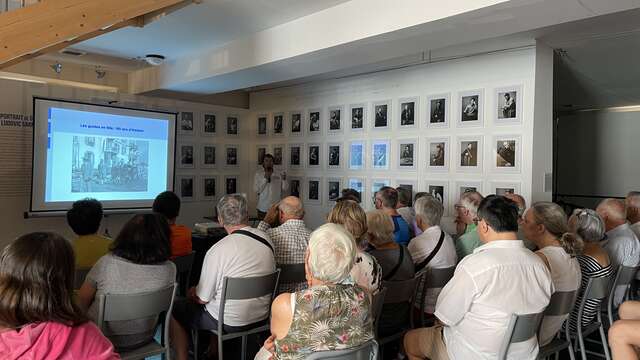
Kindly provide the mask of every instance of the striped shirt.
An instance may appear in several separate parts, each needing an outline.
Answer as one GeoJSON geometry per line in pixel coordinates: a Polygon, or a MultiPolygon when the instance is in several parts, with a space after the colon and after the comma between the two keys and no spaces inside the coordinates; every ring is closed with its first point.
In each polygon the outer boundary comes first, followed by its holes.
{"type": "MultiPolygon", "coordinates": [[[[577,258],[582,273],[581,284],[576,302],[572,312],[569,317],[570,329],[571,334],[577,332],[577,322],[579,306],[583,298],[586,287],[590,278],[598,278],[610,276],[614,271],[613,267],[610,264],[605,267],[603,267],[592,257],[588,255],[579,255],[577,258]]],[[[581,322],[583,328],[591,324],[594,320],[602,300],[598,299],[591,299],[586,301],[582,316],[581,322]]]]}

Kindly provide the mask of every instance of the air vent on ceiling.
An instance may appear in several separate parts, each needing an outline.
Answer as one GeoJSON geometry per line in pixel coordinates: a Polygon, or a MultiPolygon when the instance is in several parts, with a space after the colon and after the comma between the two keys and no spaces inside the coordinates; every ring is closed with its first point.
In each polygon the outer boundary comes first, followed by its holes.
{"type": "Polygon", "coordinates": [[[60,53],[72,56],[82,56],[87,54],[88,53],[79,50],[73,49],[68,49],[68,48],[60,51],[60,53]]]}

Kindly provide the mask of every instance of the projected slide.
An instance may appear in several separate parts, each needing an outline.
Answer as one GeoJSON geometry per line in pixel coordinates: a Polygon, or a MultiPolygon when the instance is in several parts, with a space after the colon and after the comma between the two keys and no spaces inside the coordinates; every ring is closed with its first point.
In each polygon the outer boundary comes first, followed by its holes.
{"type": "Polygon", "coordinates": [[[123,200],[152,199],[159,193],[167,189],[168,142],[169,140],[168,121],[138,117],[74,110],[53,107],[49,109],[47,154],[46,159],[45,202],[72,201],[87,197],[94,197],[101,200],[123,200]]]}

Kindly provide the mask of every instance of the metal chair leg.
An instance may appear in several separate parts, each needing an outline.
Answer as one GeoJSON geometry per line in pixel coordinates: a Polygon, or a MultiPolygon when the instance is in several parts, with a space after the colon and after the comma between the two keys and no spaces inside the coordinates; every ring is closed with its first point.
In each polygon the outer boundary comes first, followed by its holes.
{"type": "Polygon", "coordinates": [[[246,360],[247,344],[247,335],[243,335],[242,338],[241,358],[242,360],[246,360]]]}
{"type": "Polygon", "coordinates": [[[224,359],[223,354],[223,342],[222,335],[220,332],[218,335],[217,333],[218,347],[218,359],[224,359]]]}
{"type": "Polygon", "coordinates": [[[193,351],[194,355],[194,360],[198,360],[198,343],[199,337],[198,330],[192,330],[193,347],[194,347],[193,351]]]}
{"type": "Polygon", "coordinates": [[[609,348],[605,332],[603,327],[602,324],[601,324],[599,328],[600,336],[601,336],[602,344],[603,347],[606,360],[611,360],[611,356],[609,350],[609,348]]]}
{"type": "Polygon", "coordinates": [[[583,336],[581,331],[578,331],[577,335],[578,337],[579,344],[581,355],[582,360],[587,360],[586,351],[583,336]]]}

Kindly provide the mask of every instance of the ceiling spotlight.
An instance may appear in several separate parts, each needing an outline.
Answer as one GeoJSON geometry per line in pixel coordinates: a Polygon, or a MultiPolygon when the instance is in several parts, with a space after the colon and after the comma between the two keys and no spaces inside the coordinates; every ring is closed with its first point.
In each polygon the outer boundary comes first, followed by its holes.
{"type": "Polygon", "coordinates": [[[55,73],[60,74],[62,71],[62,64],[61,64],[58,62],[57,62],[54,64],[49,66],[52,68],[55,73]]]}
{"type": "Polygon", "coordinates": [[[101,79],[105,77],[106,73],[107,72],[99,67],[96,67],[95,71],[97,78],[97,79],[101,79]]]}
{"type": "Polygon", "coordinates": [[[144,60],[150,65],[155,66],[161,65],[165,60],[165,57],[161,55],[155,54],[148,54],[144,56],[144,60]]]}

